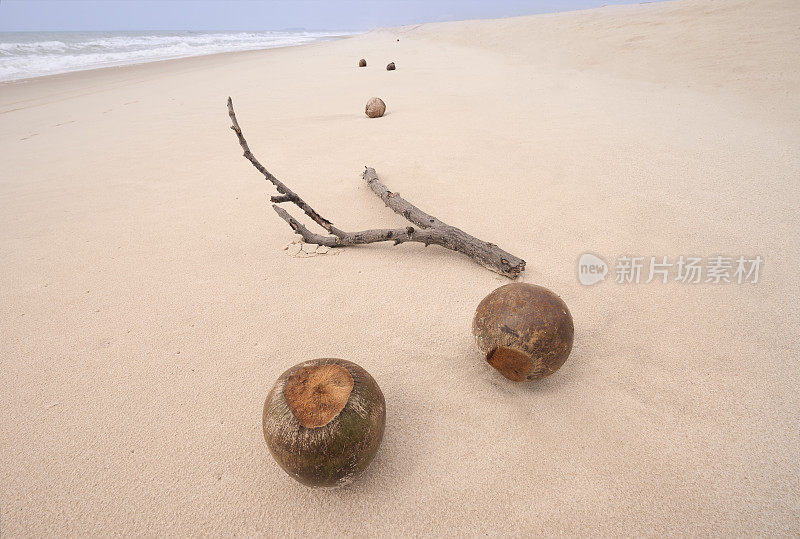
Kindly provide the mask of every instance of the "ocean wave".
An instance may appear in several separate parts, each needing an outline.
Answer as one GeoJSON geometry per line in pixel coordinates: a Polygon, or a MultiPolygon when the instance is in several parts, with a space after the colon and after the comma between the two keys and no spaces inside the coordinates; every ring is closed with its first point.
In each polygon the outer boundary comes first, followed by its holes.
{"type": "Polygon", "coordinates": [[[299,31],[295,32],[165,32],[143,33],[83,33],[71,32],[34,34],[22,33],[0,33],[0,81],[4,81],[85,69],[235,51],[271,48],[305,44],[350,34],[342,33],[299,31]]]}

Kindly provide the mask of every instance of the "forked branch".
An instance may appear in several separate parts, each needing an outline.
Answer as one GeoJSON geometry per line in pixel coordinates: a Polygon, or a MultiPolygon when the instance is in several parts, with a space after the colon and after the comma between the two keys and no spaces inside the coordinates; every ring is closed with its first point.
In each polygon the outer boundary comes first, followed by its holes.
{"type": "Polygon", "coordinates": [[[227,106],[234,130],[245,156],[265,178],[275,186],[280,195],[271,197],[272,207],[305,242],[334,247],[339,247],[388,241],[392,241],[395,245],[406,242],[418,242],[427,245],[435,244],[465,254],[487,268],[514,280],[525,268],[525,261],[500,249],[497,245],[480,240],[455,227],[446,224],[416,207],[382,184],[373,168],[367,167],[362,176],[371,189],[391,209],[404,217],[415,226],[391,229],[373,229],[356,232],[347,232],[337,228],[308,205],[305,201],[269,172],[255,157],[250,150],[235,115],[232,101],[229,96],[227,106]],[[318,234],[311,231],[277,204],[287,202],[294,204],[326,231],[327,235],[318,234]]]}

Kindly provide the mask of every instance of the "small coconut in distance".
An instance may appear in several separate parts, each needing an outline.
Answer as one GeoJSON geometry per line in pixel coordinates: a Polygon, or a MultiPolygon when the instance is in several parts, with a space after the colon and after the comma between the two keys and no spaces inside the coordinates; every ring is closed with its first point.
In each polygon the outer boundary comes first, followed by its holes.
{"type": "Polygon", "coordinates": [[[324,358],[309,361],[293,366],[281,375],[270,391],[264,404],[262,422],[264,437],[270,452],[280,466],[292,477],[301,483],[314,487],[333,487],[345,484],[368,466],[375,455],[383,436],[386,416],[384,397],[378,385],[368,372],[356,364],[342,359],[324,358]]]}
{"type": "Polygon", "coordinates": [[[560,368],[569,356],[573,344],[574,328],[572,317],[566,305],[561,298],[551,291],[543,287],[525,283],[511,283],[494,290],[482,300],[476,310],[472,328],[478,347],[485,357],[487,362],[507,378],[514,381],[528,381],[546,377],[560,368]]]}
{"type": "Polygon", "coordinates": [[[375,118],[383,116],[386,109],[386,105],[380,98],[374,97],[367,102],[365,109],[365,112],[367,116],[371,118],[375,118]]]}
{"type": "Polygon", "coordinates": [[[366,67],[367,65],[367,64],[366,60],[362,58],[362,59],[359,60],[358,65],[360,67],[366,67]]]}

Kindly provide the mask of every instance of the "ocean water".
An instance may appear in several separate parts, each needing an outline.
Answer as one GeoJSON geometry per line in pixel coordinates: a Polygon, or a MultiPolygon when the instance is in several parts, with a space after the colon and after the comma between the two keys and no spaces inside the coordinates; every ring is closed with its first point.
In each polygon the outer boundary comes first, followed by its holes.
{"type": "Polygon", "coordinates": [[[352,34],[344,32],[286,31],[264,32],[164,32],[0,32],[0,81],[5,81],[79,70],[233,51],[262,49],[306,44],[352,34]]]}

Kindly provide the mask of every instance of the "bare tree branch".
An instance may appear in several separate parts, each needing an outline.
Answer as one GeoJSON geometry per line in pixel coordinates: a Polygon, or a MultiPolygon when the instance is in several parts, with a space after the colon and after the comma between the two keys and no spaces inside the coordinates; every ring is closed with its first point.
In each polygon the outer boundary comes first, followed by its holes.
{"type": "Polygon", "coordinates": [[[274,198],[273,202],[291,202],[297,205],[301,209],[313,220],[327,231],[336,235],[340,232],[332,226],[332,223],[320,215],[296,194],[268,171],[255,157],[250,150],[236,118],[233,106],[232,99],[228,97],[228,109],[232,124],[231,128],[236,134],[240,144],[244,152],[244,157],[249,160],[258,171],[262,173],[267,180],[270,181],[283,196],[274,198]]]}
{"type": "Polygon", "coordinates": [[[467,255],[471,257],[485,267],[513,279],[517,277],[525,269],[525,261],[501,249],[496,245],[476,238],[457,228],[447,224],[428,214],[404,199],[397,193],[391,192],[385,185],[380,182],[374,169],[366,166],[363,176],[372,190],[381,198],[388,207],[418,226],[427,230],[440,232],[437,236],[437,241],[430,242],[467,255]]]}
{"type": "Polygon", "coordinates": [[[366,167],[362,176],[375,194],[379,196],[388,207],[405,218],[418,226],[425,228],[440,226],[444,224],[436,218],[424,212],[401,197],[396,193],[390,191],[385,185],[380,182],[374,169],[370,167],[366,167]]]}
{"type": "Polygon", "coordinates": [[[465,254],[489,269],[514,280],[525,268],[525,261],[502,250],[494,244],[482,241],[455,227],[446,224],[416,207],[382,184],[373,168],[366,167],[363,176],[370,188],[391,209],[415,225],[397,229],[373,229],[356,232],[346,232],[335,227],[331,222],[320,215],[295,193],[263,167],[250,150],[236,118],[231,97],[228,97],[228,109],[234,131],[244,152],[244,157],[276,187],[280,195],[271,197],[273,208],[305,242],[333,247],[337,247],[391,241],[396,245],[405,242],[418,242],[427,245],[435,244],[465,254]],[[293,203],[331,235],[322,235],[312,232],[277,204],[285,202],[293,203]]]}

